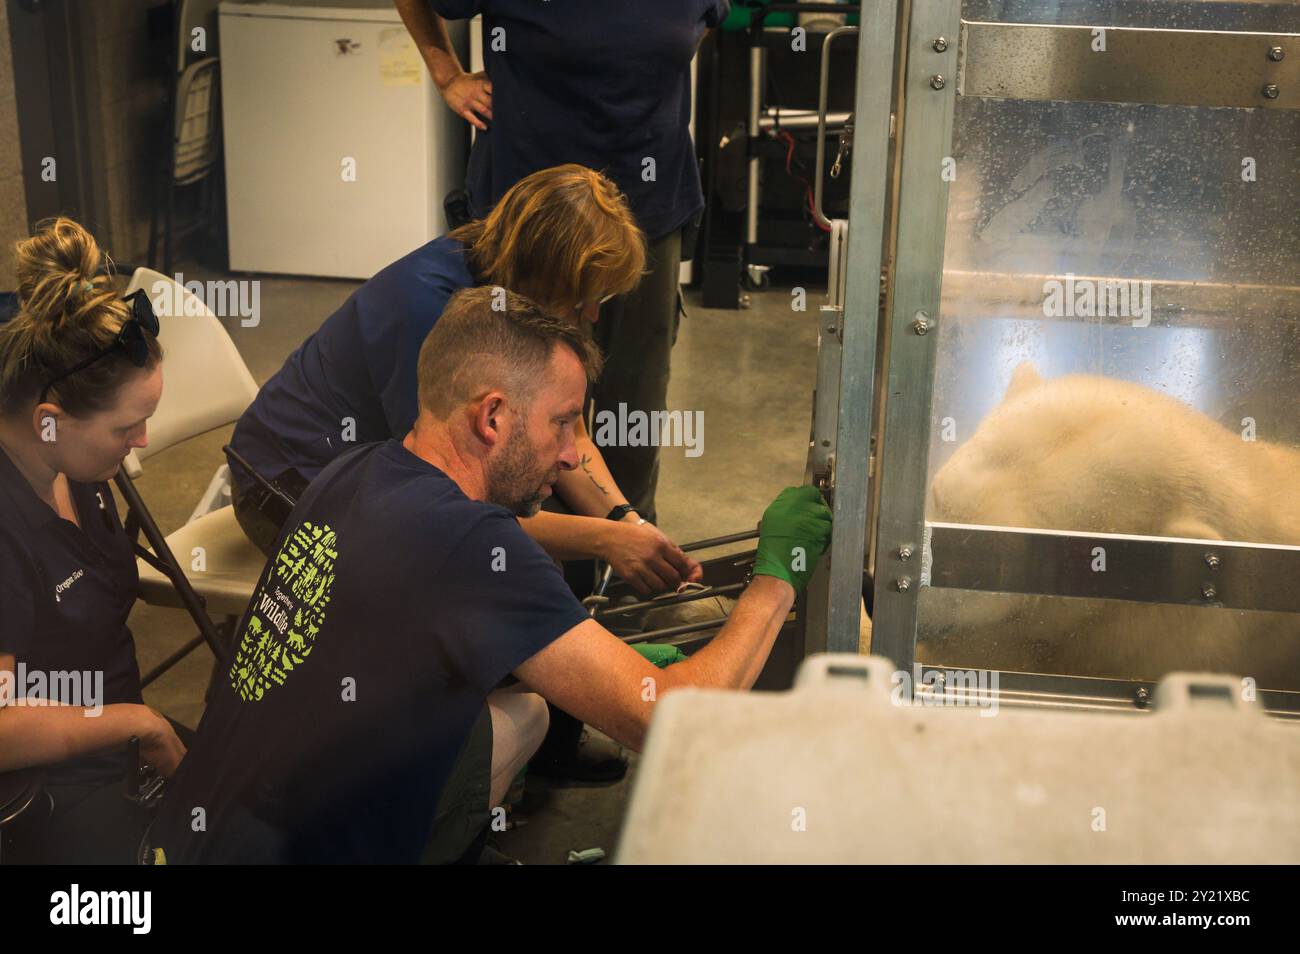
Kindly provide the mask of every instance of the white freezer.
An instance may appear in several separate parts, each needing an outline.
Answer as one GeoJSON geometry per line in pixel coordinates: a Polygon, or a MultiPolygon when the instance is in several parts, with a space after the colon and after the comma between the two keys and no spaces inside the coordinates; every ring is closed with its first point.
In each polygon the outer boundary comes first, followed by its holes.
{"type": "MultiPolygon", "coordinates": [[[[442,202],[448,192],[463,185],[468,140],[465,123],[447,110],[390,0],[366,0],[263,3],[226,0],[220,4],[221,68],[231,270],[364,279],[445,230],[442,202]]],[[[451,23],[453,41],[464,50],[465,24],[451,23]]]]}

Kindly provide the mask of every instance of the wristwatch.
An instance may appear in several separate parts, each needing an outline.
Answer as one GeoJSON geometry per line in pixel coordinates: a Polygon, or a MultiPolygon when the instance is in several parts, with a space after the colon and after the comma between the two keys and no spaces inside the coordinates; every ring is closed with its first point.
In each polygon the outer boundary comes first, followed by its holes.
{"type": "Polygon", "coordinates": [[[608,514],[606,519],[614,521],[621,521],[630,513],[636,513],[639,518],[641,516],[637,510],[629,504],[621,504],[614,507],[608,514]]]}

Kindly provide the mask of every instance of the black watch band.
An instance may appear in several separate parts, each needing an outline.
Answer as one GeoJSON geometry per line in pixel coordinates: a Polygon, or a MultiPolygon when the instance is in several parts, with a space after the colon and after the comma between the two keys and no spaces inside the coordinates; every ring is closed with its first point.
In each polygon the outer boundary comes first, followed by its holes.
{"type": "Polygon", "coordinates": [[[640,516],[639,512],[635,508],[629,504],[621,504],[614,507],[607,516],[606,519],[616,521],[621,521],[630,513],[636,513],[640,516]]]}

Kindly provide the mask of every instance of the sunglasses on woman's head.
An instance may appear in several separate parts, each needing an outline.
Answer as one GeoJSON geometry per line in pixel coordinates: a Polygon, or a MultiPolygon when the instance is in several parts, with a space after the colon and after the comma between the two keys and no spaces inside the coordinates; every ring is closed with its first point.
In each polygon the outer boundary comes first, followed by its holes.
{"type": "Polygon", "coordinates": [[[49,380],[42,390],[39,403],[44,403],[51,388],[60,381],[87,368],[120,349],[135,367],[142,368],[147,365],[149,354],[149,342],[145,335],[155,338],[159,335],[160,325],[144,289],[139,289],[121,299],[132,303],[132,316],[122,326],[112,343],[78,364],[49,380]]]}

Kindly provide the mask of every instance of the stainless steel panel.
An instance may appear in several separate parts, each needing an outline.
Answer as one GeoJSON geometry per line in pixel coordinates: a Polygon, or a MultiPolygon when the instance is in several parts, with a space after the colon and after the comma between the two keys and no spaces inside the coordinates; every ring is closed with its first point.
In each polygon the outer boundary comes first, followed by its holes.
{"type": "Polygon", "coordinates": [[[965,20],[1052,24],[1101,24],[1118,27],[1153,28],[1173,28],[1189,30],[1234,30],[1250,32],[1277,32],[1300,33],[1300,6],[1292,0],[964,0],[962,14],[965,20]]]}
{"type": "Polygon", "coordinates": [[[1214,608],[1254,609],[1300,613],[1300,546],[1256,545],[1218,541],[1184,540],[1101,533],[1084,534],[1059,531],[1033,531],[960,524],[934,523],[928,525],[930,586],[976,590],[1183,604],[1214,608]]]}
{"type": "Polygon", "coordinates": [[[1031,100],[1091,101],[1280,109],[1300,109],[1300,35],[1273,33],[1248,33],[1114,27],[1103,23],[1081,26],[964,22],[962,28],[959,92],[963,95],[1031,100]]]}
{"type": "MultiPolygon", "coordinates": [[[[1086,677],[1070,677],[997,670],[976,672],[974,681],[968,679],[964,688],[943,683],[953,669],[915,664],[912,675],[912,687],[921,687],[916,693],[919,702],[949,705],[958,704],[963,697],[978,704],[978,694],[995,685],[998,705],[1039,707],[1073,711],[1089,711],[1136,715],[1151,714],[1157,682],[1086,677]]],[[[1260,690],[1256,697],[1267,714],[1287,720],[1290,724],[1300,724],[1300,693],[1260,690]]]]}

